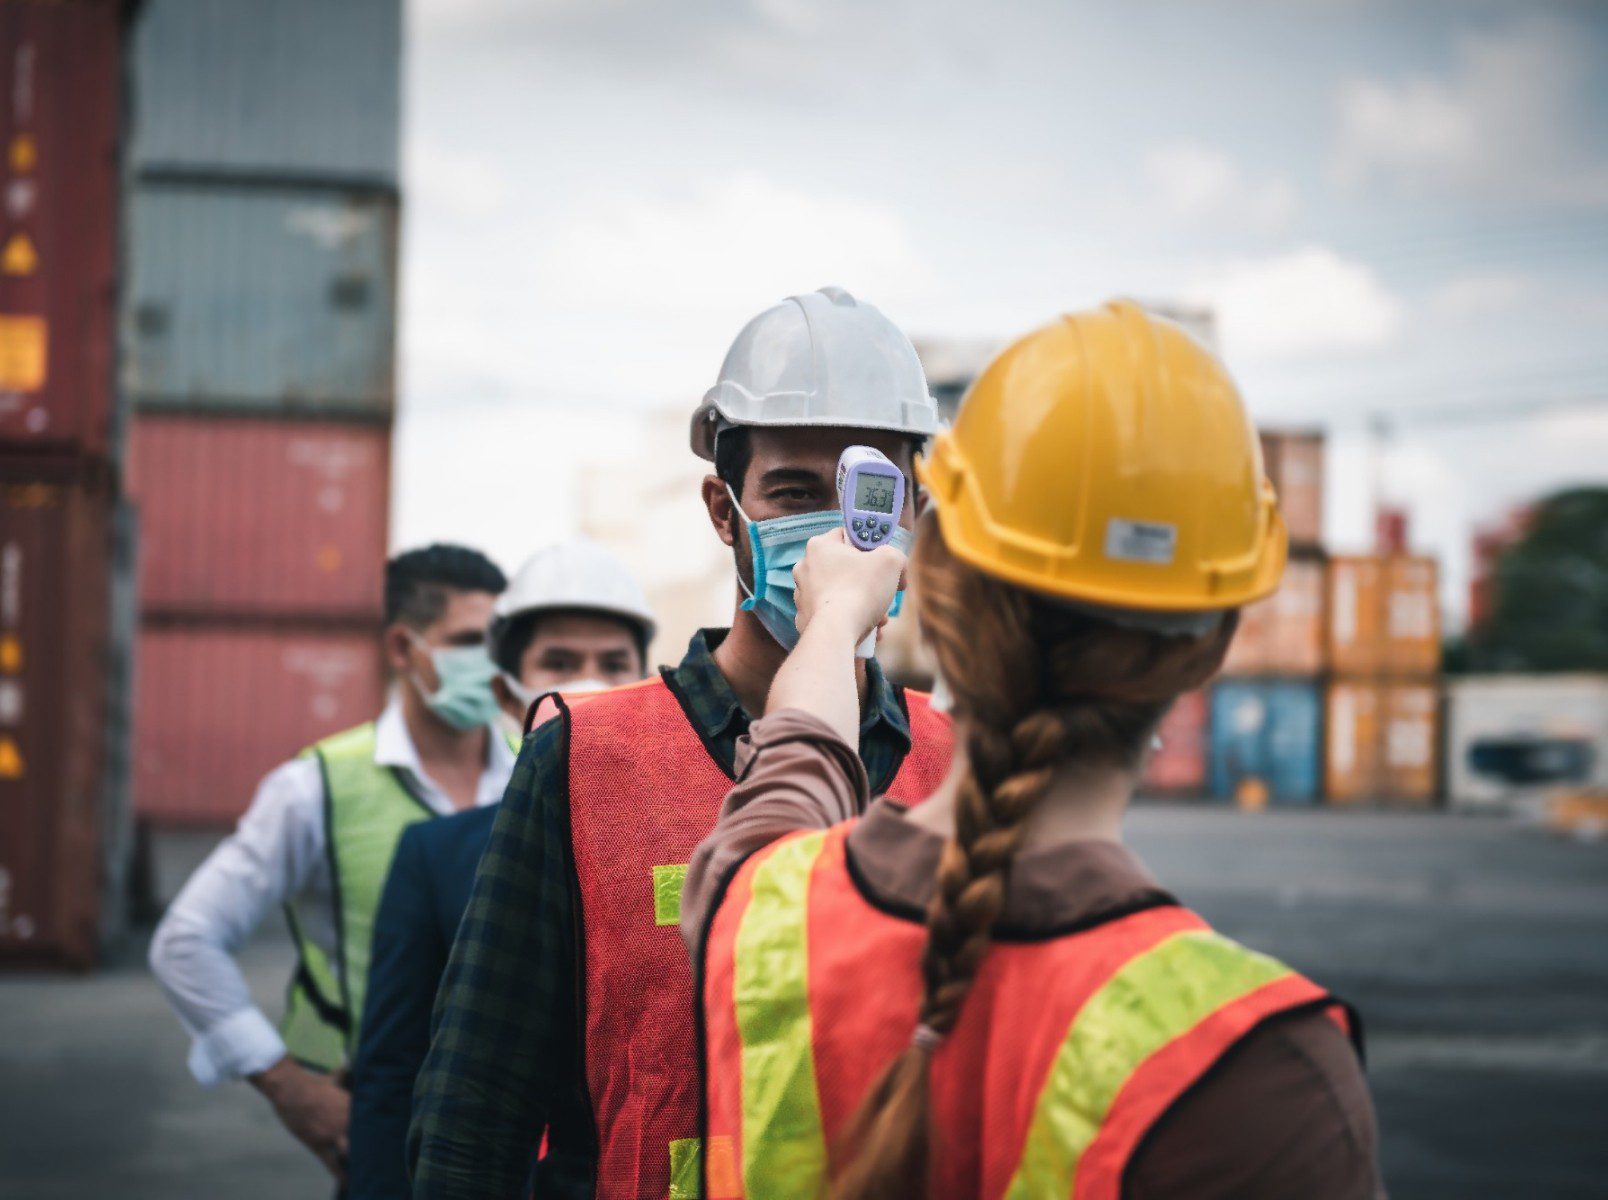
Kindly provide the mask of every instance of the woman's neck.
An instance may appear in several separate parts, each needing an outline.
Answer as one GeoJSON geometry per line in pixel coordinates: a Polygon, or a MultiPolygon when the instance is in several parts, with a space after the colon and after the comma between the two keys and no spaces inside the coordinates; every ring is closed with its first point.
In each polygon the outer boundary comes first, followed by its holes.
{"type": "MultiPolygon", "coordinates": [[[[1121,841],[1121,822],[1136,785],[1134,773],[1115,768],[1064,765],[1055,772],[1045,794],[1029,817],[1022,850],[1037,849],[1087,840],[1121,841]]],[[[956,796],[968,767],[961,737],[957,737],[955,754],[948,775],[933,795],[910,811],[908,820],[947,839],[953,835],[956,796]]]]}

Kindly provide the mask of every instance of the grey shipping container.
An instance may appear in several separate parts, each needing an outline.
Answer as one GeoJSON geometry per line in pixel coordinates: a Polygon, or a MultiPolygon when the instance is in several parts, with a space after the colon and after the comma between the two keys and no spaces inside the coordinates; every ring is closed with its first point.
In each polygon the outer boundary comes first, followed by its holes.
{"type": "Polygon", "coordinates": [[[402,0],[273,0],[267,4],[234,0],[145,0],[139,10],[132,43],[132,162],[137,172],[256,174],[396,183],[398,173],[402,0]]]}
{"type": "Polygon", "coordinates": [[[388,415],[393,405],[397,207],[390,196],[331,187],[225,183],[144,183],[131,190],[124,370],[126,388],[140,408],[388,415]]]}

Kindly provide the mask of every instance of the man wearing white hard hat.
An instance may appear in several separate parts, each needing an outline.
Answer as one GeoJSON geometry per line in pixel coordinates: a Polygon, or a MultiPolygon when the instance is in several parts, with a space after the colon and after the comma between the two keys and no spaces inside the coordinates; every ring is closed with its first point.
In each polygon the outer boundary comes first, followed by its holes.
{"type": "Polygon", "coordinates": [[[492,683],[511,728],[523,733],[534,702],[544,693],[584,694],[639,680],[644,676],[647,648],[657,628],[640,584],[619,558],[590,539],[580,538],[538,552],[521,567],[496,605],[489,644],[500,673],[492,683]]]}
{"type": "MultiPolygon", "coordinates": [[[[550,1152],[537,1172],[537,1195],[734,1196],[731,1146],[700,1145],[695,983],[677,929],[685,865],[755,748],[745,738],[751,719],[762,715],[772,680],[796,639],[791,570],[810,537],[843,524],[836,491],[838,461],[848,447],[869,445],[909,477],[916,451],[936,427],[936,409],[910,340],[878,310],[835,287],[789,298],[757,315],[739,334],[691,422],[691,449],[714,466],[700,488],[713,533],[733,550],[732,626],[697,632],[680,663],[639,684],[583,698],[528,736],[490,837],[438,996],[431,1047],[417,1084],[409,1146],[417,1198],[520,1195],[534,1143],[545,1135],[550,1152]]],[[[893,686],[869,656],[854,668],[862,716],[858,754],[872,791],[915,800],[937,786],[949,764],[949,724],[921,695],[893,686]]],[[[906,541],[916,513],[913,500],[887,522],[893,545],[906,541]]]]}
{"type": "MultiPolygon", "coordinates": [[[[410,828],[398,844],[375,920],[367,999],[351,1077],[352,1103],[347,1200],[388,1200],[409,1195],[405,1147],[414,1080],[428,1046],[431,1009],[454,935],[466,907],[476,867],[492,827],[495,805],[410,828]]],[[[503,724],[515,739],[523,733],[538,698],[555,690],[576,698],[642,679],[655,623],[642,588],[623,561],[596,542],[579,538],[540,550],[522,565],[496,603],[487,641],[499,673],[491,682],[503,711],[503,724]]],[[[561,1162],[543,1167],[549,1181],[561,1162]]]]}

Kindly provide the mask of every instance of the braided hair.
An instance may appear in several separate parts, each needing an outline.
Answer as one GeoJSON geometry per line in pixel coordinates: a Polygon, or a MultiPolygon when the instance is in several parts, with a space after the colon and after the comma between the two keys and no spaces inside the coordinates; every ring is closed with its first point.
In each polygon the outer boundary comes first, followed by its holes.
{"type": "Polygon", "coordinates": [[[954,1027],[991,942],[991,930],[1003,907],[1010,865],[1026,834],[1028,819],[1043,798],[1057,769],[1068,764],[1136,770],[1154,730],[1178,694],[1204,683],[1219,667],[1238,622],[1232,614],[1204,637],[1179,637],[1119,626],[1051,602],[973,569],[948,552],[932,514],[923,517],[910,563],[922,630],[951,689],[968,769],[959,780],[954,835],[945,845],[927,918],[928,941],[922,958],[923,988],[915,1037],[866,1095],[841,1147],[846,1165],[833,1190],[839,1200],[873,1200],[926,1196],[929,1152],[929,1068],[933,1050],[954,1027]]]}

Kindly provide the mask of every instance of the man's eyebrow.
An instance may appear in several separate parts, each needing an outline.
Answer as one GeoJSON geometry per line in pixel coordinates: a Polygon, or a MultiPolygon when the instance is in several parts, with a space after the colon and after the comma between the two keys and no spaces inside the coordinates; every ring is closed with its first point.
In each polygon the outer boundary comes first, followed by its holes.
{"type": "Polygon", "coordinates": [[[796,483],[814,486],[821,484],[823,477],[817,472],[802,468],[790,467],[776,467],[763,472],[760,481],[761,486],[772,486],[788,483],[796,483]]]}

